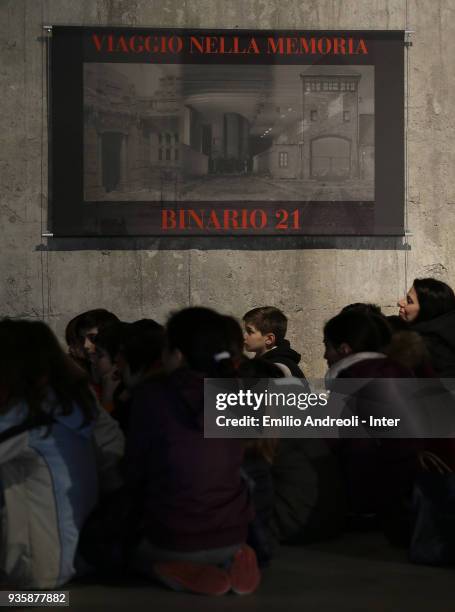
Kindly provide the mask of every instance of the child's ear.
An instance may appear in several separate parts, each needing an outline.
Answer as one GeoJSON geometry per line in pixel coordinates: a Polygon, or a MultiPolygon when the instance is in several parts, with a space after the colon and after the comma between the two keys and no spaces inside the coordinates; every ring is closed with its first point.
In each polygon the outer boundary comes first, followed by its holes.
{"type": "Polygon", "coordinates": [[[337,350],[338,353],[344,357],[349,355],[353,352],[351,347],[350,347],[348,343],[344,342],[342,343],[341,343],[337,350]]]}
{"type": "Polygon", "coordinates": [[[274,334],[272,333],[268,333],[267,335],[266,333],[266,338],[265,343],[266,347],[270,348],[276,345],[276,338],[274,334]]]}

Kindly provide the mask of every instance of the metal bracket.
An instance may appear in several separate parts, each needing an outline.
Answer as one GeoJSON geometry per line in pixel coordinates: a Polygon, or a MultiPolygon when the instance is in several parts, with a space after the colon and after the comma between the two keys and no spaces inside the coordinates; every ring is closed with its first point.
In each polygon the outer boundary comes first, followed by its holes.
{"type": "Polygon", "coordinates": [[[52,26],[50,25],[43,25],[42,28],[46,34],[46,35],[36,37],[39,42],[44,42],[48,41],[51,37],[52,33],[52,26]]]}
{"type": "Polygon", "coordinates": [[[413,34],[417,31],[413,30],[407,29],[405,31],[406,40],[404,42],[405,47],[412,47],[413,45],[412,41],[410,39],[412,34],[413,34]]]}

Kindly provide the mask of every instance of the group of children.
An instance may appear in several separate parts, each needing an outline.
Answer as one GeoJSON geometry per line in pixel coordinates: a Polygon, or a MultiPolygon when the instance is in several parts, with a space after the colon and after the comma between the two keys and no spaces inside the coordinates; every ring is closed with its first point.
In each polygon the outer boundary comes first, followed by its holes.
{"type": "MultiPolygon", "coordinates": [[[[165,328],[150,318],[126,324],[104,308],[79,314],[66,327],[67,356],[44,322],[0,320],[0,335],[7,357],[0,369],[0,434],[1,530],[0,565],[4,584],[34,588],[53,588],[84,572],[138,573],[159,581],[173,589],[214,595],[253,593],[260,584],[261,568],[268,564],[279,542],[303,543],[332,536],[372,515],[393,537],[404,519],[396,499],[411,489],[421,445],[344,440],[334,443],[321,439],[247,440],[204,437],[204,378],[256,378],[305,377],[299,366],[300,356],[286,338],[287,318],[279,309],[268,306],[252,309],[243,316],[243,331],[236,319],[202,307],[186,308],[170,316],[165,328]]],[[[400,308],[400,317],[386,317],[372,304],[351,304],[324,326],[325,357],[329,367],[327,379],[449,376],[455,374],[455,345],[451,337],[455,315],[455,296],[448,285],[434,279],[417,279],[400,308]]],[[[452,462],[451,447],[440,447],[447,462],[452,462]]]]}

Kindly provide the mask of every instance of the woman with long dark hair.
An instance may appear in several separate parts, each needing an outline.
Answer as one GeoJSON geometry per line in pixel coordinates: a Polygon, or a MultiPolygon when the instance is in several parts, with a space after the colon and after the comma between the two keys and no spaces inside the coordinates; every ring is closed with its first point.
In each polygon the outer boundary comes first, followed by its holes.
{"type": "Polygon", "coordinates": [[[110,450],[99,432],[97,441],[95,431],[99,419],[96,399],[89,386],[86,374],[63,352],[51,330],[43,322],[5,319],[0,322],[0,343],[2,347],[0,371],[0,482],[2,504],[0,508],[2,527],[0,535],[1,565],[0,571],[8,583],[27,588],[53,588],[70,580],[75,573],[75,557],[79,532],[85,519],[97,502],[99,489],[97,451],[110,450]]]}
{"type": "Polygon", "coordinates": [[[450,378],[455,376],[455,294],[451,287],[444,282],[431,278],[415,279],[411,288],[403,299],[398,302],[399,310],[399,316],[405,321],[410,324],[411,328],[422,336],[429,354],[432,367],[437,376],[450,378]]]}

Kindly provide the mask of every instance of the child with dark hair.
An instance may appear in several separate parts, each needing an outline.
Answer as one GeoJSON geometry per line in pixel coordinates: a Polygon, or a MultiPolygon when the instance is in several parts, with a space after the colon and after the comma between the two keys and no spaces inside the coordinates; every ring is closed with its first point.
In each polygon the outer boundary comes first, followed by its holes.
{"type": "MultiPolygon", "coordinates": [[[[164,344],[164,328],[153,319],[142,319],[133,323],[122,323],[115,338],[115,351],[112,346],[109,354],[113,364],[111,374],[106,381],[106,389],[113,389],[111,409],[111,414],[119,423],[120,427],[126,433],[128,426],[131,404],[131,398],[135,388],[149,378],[160,374],[162,370],[161,356],[164,344]]],[[[115,333],[115,328],[109,328],[109,338],[115,333]]],[[[106,332],[100,336],[103,343],[106,332]]]]}
{"type": "Polygon", "coordinates": [[[361,368],[368,369],[369,361],[373,362],[371,366],[381,368],[385,365],[390,365],[385,359],[384,351],[390,342],[392,334],[385,317],[367,313],[355,309],[343,311],[328,321],[324,327],[324,337],[325,351],[324,355],[329,367],[329,377],[337,377],[342,371],[359,364],[356,369],[357,377],[362,377],[361,368]]]}
{"type": "Polygon", "coordinates": [[[127,328],[131,324],[119,321],[103,328],[99,331],[94,339],[95,347],[95,352],[99,359],[99,348],[103,348],[103,356],[107,356],[112,364],[114,363],[121,347],[127,328]]]}
{"type": "Polygon", "coordinates": [[[102,388],[100,378],[95,366],[96,356],[96,347],[95,340],[98,333],[111,326],[120,322],[116,315],[104,309],[95,309],[80,314],[75,317],[68,323],[65,334],[70,356],[82,367],[88,372],[92,387],[100,401],[102,401],[102,388]]]}
{"type": "Polygon", "coordinates": [[[94,309],[80,314],[74,320],[74,330],[81,344],[87,358],[90,359],[96,350],[95,339],[98,333],[107,327],[111,325],[119,322],[118,316],[105,309],[94,309]]]}
{"type": "Polygon", "coordinates": [[[150,375],[156,373],[162,369],[162,362],[161,358],[164,345],[164,327],[152,319],[142,319],[133,323],[124,325],[123,330],[122,337],[116,357],[116,363],[124,383],[126,387],[131,389],[144,380],[150,375]]]}
{"type": "Polygon", "coordinates": [[[248,526],[252,513],[246,484],[240,473],[244,447],[239,439],[204,438],[204,377],[234,376],[236,370],[230,350],[232,340],[225,318],[209,308],[186,308],[170,317],[166,330],[166,347],[163,354],[163,361],[167,376],[160,380],[150,380],[136,387],[133,398],[129,434],[127,440],[126,469],[128,483],[132,493],[144,492],[143,519],[143,537],[134,555],[133,565],[137,570],[154,576],[172,588],[207,594],[220,595],[230,590],[244,594],[252,592],[257,588],[260,578],[254,551],[245,545],[248,526]]]}
{"type": "Polygon", "coordinates": [[[285,337],[287,329],[287,317],[277,308],[270,306],[265,306],[252,309],[243,316],[244,328],[244,338],[246,351],[255,353],[255,357],[260,357],[278,365],[283,371],[285,376],[292,377],[305,378],[303,373],[298,364],[301,358],[300,354],[292,349],[289,342],[285,337]]]}
{"type": "Polygon", "coordinates": [[[56,588],[74,577],[76,548],[82,524],[97,502],[99,491],[103,485],[116,486],[116,464],[123,449],[123,440],[117,427],[101,414],[84,372],[63,352],[51,330],[42,322],[0,320],[0,340],[3,350],[0,371],[0,429],[1,545],[1,572],[12,585],[28,588],[56,588]],[[100,469],[104,475],[98,479],[100,469]]]}
{"type": "MultiPolygon", "coordinates": [[[[439,381],[432,378],[434,373],[429,364],[428,353],[420,336],[414,331],[417,326],[407,323],[405,328],[393,317],[390,322],[381,317],[360,312],[344,312],[327,322],[324,329],[325,357],[329,366],[326,378],[336,390],[335,378],[368,379],[364,385],[355,380],[356,388],[348,397],[346,408],[366,422],[373,410],[373,416],[388,415],[399,416],[400,426],[406,425],[408,436],[405,440],[398,437],[378,438],[378,430],[367,430],[369,437],[341,440],[338,446],[338,453],[345,473],[351,510],[355,516],[373,513],[379,518],[386,533],[393,542],[407,544],[410,533],[409,507],[418,466],[419,454],[427,450],[438,455],[453,468],[455,455],[451,440],[424,438],[425,433],[431,429],[430,422],[451,418],[453,401],[439,381]],[[415,377],[422,377],[425,383],[413,384],[415,377]],[[402,382],[396,379],[411,379],[402,382]]],[[[414,304],[409,303],[409,314],[415,314],[414,304]]]]}
{"type": "MultiPolygon", "coordinates": [[[[414,407],[409,404],[401,388],[394,380],[404,378],[414,378],[412,369],[389,358],[386,354],[392,338],[392,330],[384,317],[359,311],[347,311],[339,314],[327,322],[324,329],[325,358],[329,367],[326,378],[331,389],[336,389],[336,379],[356,379],[354,390],[347,396],[346,407],[349,414],[357,415],[367,423],[373,406],[378,411],[383,409],[385,414],[393,407],[394,413],[411,420],[414,407]],[[363,386],[357,379],[367,379],[363,386]],[[382,384],[380,379],[386,379],[382,384]]],[[[402,500],[410,493],[416,469],[416,446],[397,439],[380,440],[373,430],[369,436],[344,438],[335,446],[345,477],[350,512],[355,525],[364,524],[367,516],[371,520],[382,520],[388,524],[395,522],[391,517],[400,513],[402,500]]]]}

